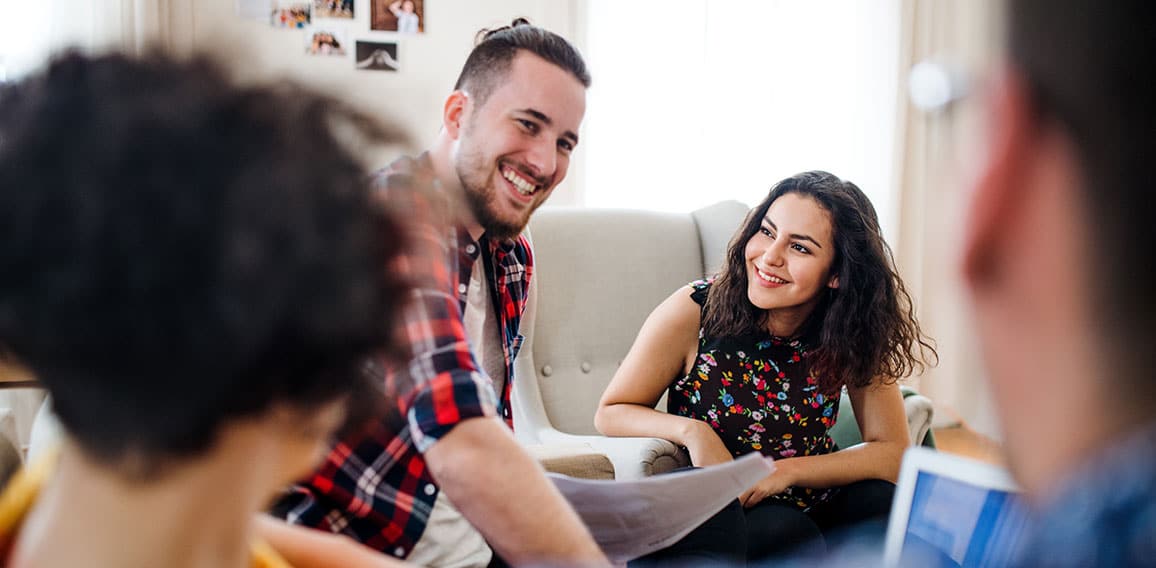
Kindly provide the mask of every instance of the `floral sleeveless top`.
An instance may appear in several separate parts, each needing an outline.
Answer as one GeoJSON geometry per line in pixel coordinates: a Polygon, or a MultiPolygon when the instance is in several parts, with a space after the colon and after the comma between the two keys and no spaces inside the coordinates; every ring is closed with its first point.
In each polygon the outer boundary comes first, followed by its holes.
{"type": "MultiPolygon", "coordinates": [[[[810,375],[807,359],[807,347],[801,339],[780,338],[765,332],[737,338],[718,339],[705,336],[700,328],[698,354],[690,372],[669,387],[668,412],[709,423],[735,457],[756,451],[775,459],[831,453],[839,449],[827,433],[836,420],[841,389],[830,396],[819,391],[818,381],[810,375]]],[[[832,494],[832,490],[792,487],[772,498],[806,511],[825,500],[832,494]]],[[[705,281],[692,282],[692,298],[701,306],[705,304],[710,283],[705,281]]]]}

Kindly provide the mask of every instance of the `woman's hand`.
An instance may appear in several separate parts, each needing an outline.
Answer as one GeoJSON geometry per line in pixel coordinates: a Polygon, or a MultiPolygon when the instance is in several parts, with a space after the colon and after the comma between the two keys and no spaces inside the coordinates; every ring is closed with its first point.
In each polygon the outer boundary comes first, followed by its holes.
{"type": "Polygon", "coordinates": [[[713,428],[707,423],[699,420],[689,419],[688,429],[684,439],[685,445],[690,455],[692,466],[703,467],[733,461],[732,455],[713,428]]]}
{"type": "Polygon", "coordinates": [[[791,486],[795,484],[791,459],[782,459],[774,462],[776,468],[773,473],[760,481],[739,496],[739,500],[744,508],[750,508],[767,498],[781,493],[791,486]]]}

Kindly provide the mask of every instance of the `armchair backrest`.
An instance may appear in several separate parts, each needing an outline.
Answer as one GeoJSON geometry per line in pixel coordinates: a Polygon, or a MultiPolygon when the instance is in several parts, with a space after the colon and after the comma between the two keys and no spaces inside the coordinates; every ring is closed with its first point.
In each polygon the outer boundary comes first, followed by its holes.
{"type": "Polygon", "coordinates": [[[599,398],[632,344],[644,320],[657,305],[679,287],[718,269],[728,243],[749,209],[738,201],[726,201],[692,213],[682,214],[616,209],[553,208],[538,211],[530,224],[536,268],[530,292],[536,294],[536,309],[524,318],[522,332],[526,338],[517,359],[514,392],[515,432],[526,442],[540,442],[541,429],[553,429],[572,434],[598,434],[592,422],[599,398]]]}

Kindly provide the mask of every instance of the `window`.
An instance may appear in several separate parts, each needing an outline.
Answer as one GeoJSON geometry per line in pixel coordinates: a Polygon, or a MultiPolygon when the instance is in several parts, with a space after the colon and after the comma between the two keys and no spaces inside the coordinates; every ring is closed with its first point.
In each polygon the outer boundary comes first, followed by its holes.
{"type": "Polygon", "coordinates": [[[585,51],[595,80],[589,92],[584,137],[583,197],[586,205],[688,211],[725,199],[736,199],[752,205],[761,200],[774,182],[804,170],[823,169],[856,183],[872,198],[886,228],[891,214],[894,133],[898,98],[899,13],[898,0],[709,0],[590,0],[585,3],[585,51]]]}

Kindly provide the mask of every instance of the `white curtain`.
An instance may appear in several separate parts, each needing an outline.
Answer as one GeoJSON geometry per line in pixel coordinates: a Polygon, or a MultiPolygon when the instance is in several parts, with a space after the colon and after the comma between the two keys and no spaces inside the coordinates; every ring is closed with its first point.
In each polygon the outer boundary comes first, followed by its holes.
{"type": "Polygon", "coordinates": [[[4,0],[0,12],[0,62],[4,67],[9,81],[37,69],[54,53],[64,48],[73,47],[88,51],[120,50],[136,54],[153,47],[182,52],[190,50],[193,34],[192,18],[194,0],[35,0],[31,1],[4,0]]]}
{"type": "Polygon", "coordinates": [[[966,308],[957,262],[969,171],[967,165],[979,123],[975,97],[964,98],[934,112],[918,110],[908,101],[906,73],[917,62],[931,60],[972,79],[960,85],[975,92],[978,79],[999,50],[1001,0],[902,0],[900,64],[902,89],[896,143],[896,172],[899,219],[895,250],[902,275],[915,299],[921,325],[937,341],[941,364],[911,382],[936,403],[938,425],[962,420],[977,430],[994,437],[999,435],[983,375],[983,367],[966,308]]]}
{"type": "MultiPolygon", "coordinates": [[[[92,52],[117,50],[136,54],[155,47],[182,54],[191,50],[193,34],[193,0],[0,0],[0,81],[15,80],[41,67],[53,53],[66,48],[75,48],[92,52]]],[[[27,447],[32,421],[43,398],[41,389],[0,389],[0,434],[22,449],[27,447]]],[[[0,367],[0,379],[27,379],[24,373],[16,369],[0,367]]]]}

